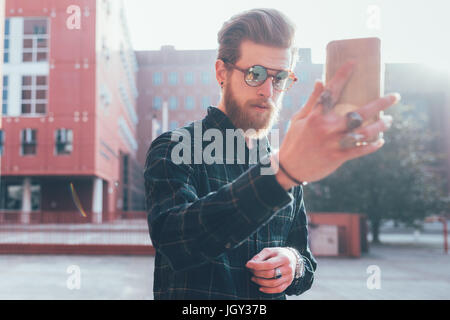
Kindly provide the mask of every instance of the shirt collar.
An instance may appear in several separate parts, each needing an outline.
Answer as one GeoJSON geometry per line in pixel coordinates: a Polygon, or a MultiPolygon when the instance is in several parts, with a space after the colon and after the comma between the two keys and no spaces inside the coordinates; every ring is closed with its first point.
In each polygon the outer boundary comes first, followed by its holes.
{"type": "Polygon", "coordinates": [[[219,108],[210,106],[207,110],[206,122],[210,127],[217,128],[220,130],[225,132],[226,129],[236,129],[232,122],[231,121],[226,114],[222,112],[219,108]]]}
{"type": "MultiPolygon", "coordinates": [[[[208,128],[216,128],[221,130],[225,135],[226,129],[231,129],[236,130],[236,128],[231,121],[228,116],[217,107],[209,106],[207,110],[207,115],[205,119],[208,128]]],[[[255,139],[252,141],[257,142],[253,144],[255,147],[259,147],[259,143],[265,145],[266,147],[267,154],[270,154],[271,150],[268,138],[264,137],[260,139],[255,139]]],[[[246,151],[249,149],[246,143],[246,151]]]]}

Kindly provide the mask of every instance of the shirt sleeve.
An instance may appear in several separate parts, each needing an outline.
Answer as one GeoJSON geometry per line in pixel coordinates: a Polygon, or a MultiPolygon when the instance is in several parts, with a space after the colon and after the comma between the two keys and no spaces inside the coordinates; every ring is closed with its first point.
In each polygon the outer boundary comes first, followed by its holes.
{"type": "Polygon", "coordinates": [[[293,200],[292,196],[279,185],[274,175],[261,175],[262,164],[258,164],[250,168],[235,180],[210,193],[203,197],[198,197],[193,165],[183,164],[175,164],[171,159],[171,151],[174,146],[174,142],[170,140],[170,133],[162,135],[153,142],[148,153],[144,172],[145,182],[147,217],[152,244],[159,253],[165,256],[174,270],[179,271],[198,266],[216,257],[237,246],[271,218],[278,210],[288,204],[293,200]]]}
{"type": "Polygon", "coordinates": [[[305,270],[304,276],[294,280],[285,292],[288,295],[299,295],[311,288],[314,278],[314,274],[317,267],[317,262],[309,248],[308,235],[308,229],[305,205],[304,205],[302,188],[298,186],[296,196],[299,204],[297,207],[295,218],[287,240],[287,246],[295,248],[299,252],[304,264],[305,270]]]}

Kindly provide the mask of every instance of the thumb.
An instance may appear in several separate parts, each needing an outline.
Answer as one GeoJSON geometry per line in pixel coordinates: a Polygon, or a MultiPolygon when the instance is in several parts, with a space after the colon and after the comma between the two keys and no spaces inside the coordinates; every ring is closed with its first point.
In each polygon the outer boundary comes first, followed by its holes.
{"type": "Polygon", "coordinates": [[[265,249],[264,249],[254,256],[249,262],[259,262],[264,261],[276,255],[276,252],[267,248],[265,249]]]}

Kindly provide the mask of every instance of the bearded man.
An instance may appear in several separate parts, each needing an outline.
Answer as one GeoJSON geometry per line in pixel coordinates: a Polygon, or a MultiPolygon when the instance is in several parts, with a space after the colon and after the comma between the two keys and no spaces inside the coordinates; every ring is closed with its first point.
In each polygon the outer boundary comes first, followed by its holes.
{"type": "MultiPolygon", "coordinates": [[[[363,127],[359,124],[399,101],[398,95],[390,95],[373,101],[347,118],[331,111],[355,66],[352,62],[343,65],[327,86],[318,81],[305,105],[292,117],[290,127],[279,150],[270,150],[267,136],[279,113],[283,94],[297,81],[293,72],[298,52],[294,46],[295,27],[283,13],[273,9],[254,9],[236,15],[226,22],[218,34],[219,50],[215,67],[217,81],[222,91],[221,99],[217,107],[209,107],[206,117],[179,130],[164,133],[152,142],[148,153],[144,172],[149,231],[155,251],[154,299],[286,299],[286,295],[299,295],[311,288],[317,263],[309,248],[307,220],[302,187],[307,182],[317,181],[329,175],[346,161],[372,153],[381,148],[385,141],[372,138],[389,128],[393,118],[382,117],[379,121],[363,127]],[[173,138],[175,131],[186,132],[193,138],[196,125],[201,127],[204,132],[211,129],[219,130],[225,138],[226,131],[240,129],[246,142],[244,156],[224,150],[221,161],[195,163],[194,159],[181,163],[172,157],[178,142],[173,138]],[[267,151],[259,153],[256,165],[248,163],[251,146],[267,151]],[[273,174],[263,174],[263,169],[270,169],[273,174]],[[227,154],[234,154],[234,159],[225,158],[227,154]],[[256,139],[256,146],[249,142],[256,139]]],[[[209,141],[191,139],[187,146],[195,149],[200,144],[204,149],[209,141]]]]}

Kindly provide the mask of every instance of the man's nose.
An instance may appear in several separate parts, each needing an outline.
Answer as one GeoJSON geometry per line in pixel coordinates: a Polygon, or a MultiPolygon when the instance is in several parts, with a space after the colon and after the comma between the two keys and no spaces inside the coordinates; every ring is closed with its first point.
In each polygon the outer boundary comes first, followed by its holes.
{"type": "Polygon", "coordinates": [[[262,97],[269,98],[273,96],[273,76],[268,76],[268,77],[262,85],[258,87],[257,94],[262,97]]]}

